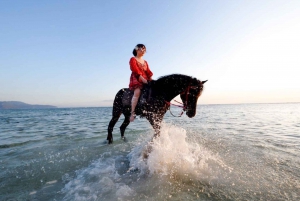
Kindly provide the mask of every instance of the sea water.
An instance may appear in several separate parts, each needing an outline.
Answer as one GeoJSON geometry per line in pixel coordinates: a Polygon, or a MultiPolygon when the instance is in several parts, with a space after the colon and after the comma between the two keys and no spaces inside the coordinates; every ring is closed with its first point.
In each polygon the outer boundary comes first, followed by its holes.
{"type": "MultiPolygon", "coordinates": [[[[291,104],[249,104],[227,105],[198,105],[197,114],[194,118],[182,117],[174,117],[167,113],[162,124],[160,138],[152,139],[154,132],[147,120],[138,118],[126,128],[125,141],[120,138],[119,128],[124,118],[120,118],[113,131],[114,141],[112,145],[105,144],[108,123],[111,119],[112,107],[94,108],[71,108],[28,110],[0,110],[0,200],[121,200],[249,200],[300,200],[300,103],[291,104]]],[[[180,109],[172,107],[172,113],[180,114],[180,109]]]]}

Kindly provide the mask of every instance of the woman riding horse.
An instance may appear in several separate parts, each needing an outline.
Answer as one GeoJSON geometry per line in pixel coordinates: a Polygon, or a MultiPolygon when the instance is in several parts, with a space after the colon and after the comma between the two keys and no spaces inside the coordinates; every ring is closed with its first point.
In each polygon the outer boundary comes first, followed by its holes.
{"type": "MultiPolygon", "coordinates": [[[[190,118],[194,117],[196,113],[197,101],[201,94],[203,90],[203,84],[207,81],[201,81],[197,79],[190,76],[178,74],[173,74],[166,76],[162,77],[155,81],[151,81],[151,85],[147,87],[147,90],[151,91],[151,101],[147,103],[141,104],[137,104],[135,111],[135,114],[146,118],[151,124],[155,131],[154,137],[159,136],[160,129],[160,125],[164,115],[170,106],[170,101],[178,95],[180,94],[186,114],[190,118]]],[[[124,138],[125,129],[129,125],[130,121],[131,111],[131,105],[125,104],[123,98],[129,90],[127,89],[121,89],[116,95],[113,105],[112,118],[109,124],[108,129],[108,133],[107,137],[108,143],[113,143],[113,138],[112,134],[114,126],[122,113],[125,117],[124,121],[120,127],[121,137],[124,138]]]]}

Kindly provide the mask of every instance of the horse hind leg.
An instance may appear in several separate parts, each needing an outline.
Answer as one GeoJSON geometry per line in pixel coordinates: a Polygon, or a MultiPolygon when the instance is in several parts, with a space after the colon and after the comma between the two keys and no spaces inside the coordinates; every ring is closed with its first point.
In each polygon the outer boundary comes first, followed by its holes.
{"type": "Polygon", "coordinates": [[[122,90],[119,90],[115,97],[113,105],[112,118],[110,122],[109,123],[108,128],[108,132],[107,139],[109,144],[111,144],[113,141],[113,137],[112,135],[113,129],[120,116],[122,113],[122,107],[123,109],[122,100],[124,92],[124,89],[120,89],[122,90]]]}
{"type": "Polygon", "coordinates": [[[121,114],[121,113],[114,114],[116,113],[114,113],[112,118],[109,123],[108,128],[108,132],[107,139],[109,144],[111,144],[113,141],[113,134],[112,136],[113,129],[121,114]]]}
{"type": "Polygon", "coordinates": [[[130,123],[130,116],[125,115],[125,118],[121,126],[120,125],[121,138],[124,140],[126,140],[124,134],[127,127],[130,123]]]}

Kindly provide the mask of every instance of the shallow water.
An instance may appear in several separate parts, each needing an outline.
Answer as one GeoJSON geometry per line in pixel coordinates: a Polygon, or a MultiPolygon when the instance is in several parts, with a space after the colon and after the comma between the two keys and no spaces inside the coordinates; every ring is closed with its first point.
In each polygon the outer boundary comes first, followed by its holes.
{"type": "MultiPolygon", "coordinates": [[[[188,200],[300,200],[300,104],[254,104],[232,105],[198,105],[197,116],[191,119],[185,116],[176,118],[167,113],[162,126],[161,137],[151,142],[153,131],[146,119],[136,119],[134,123],[130,124],[125,132],[126,142],[120,139],[119,127],[123,119],[122,116],[114,129],[114,142],[111,146],[103,143],[107,134],[106,129],[111,116],[111,108],[81,108],[59,109],[29,110],[0,110],[0,200],[188,200]]],[[[173,113],[181,113],[178,109],[172,108],[173,113]]]]}

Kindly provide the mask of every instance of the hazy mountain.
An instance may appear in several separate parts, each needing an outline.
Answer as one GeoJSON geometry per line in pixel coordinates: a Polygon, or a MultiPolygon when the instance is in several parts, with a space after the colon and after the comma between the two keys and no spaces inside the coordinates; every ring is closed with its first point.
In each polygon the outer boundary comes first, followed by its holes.
{"type": "Polygon", "coordinates": [[[52,108],[56,108],[56,106],[46,105],[34,105],[28,104],[18,101],[0,101],[0,110],[3,109],[37,109],[52,108]]]}

